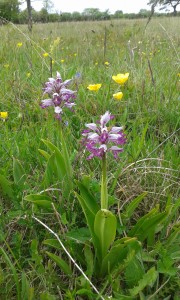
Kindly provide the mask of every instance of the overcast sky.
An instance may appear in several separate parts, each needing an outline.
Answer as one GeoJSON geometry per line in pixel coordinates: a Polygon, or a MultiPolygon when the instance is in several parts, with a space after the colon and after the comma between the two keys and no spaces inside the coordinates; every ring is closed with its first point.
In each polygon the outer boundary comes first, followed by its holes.
{"type": "MultiPolygon", "coordinates": [[[[62,12],[72,12],[76,11],[81,12],[86,8],[98,8],[102,11],[109,9],[110,13],[114,13],[117,10],[122,10],[124,14],[125,13],[130,13],[132,12],[137,13],[142,9],[149,9],[151,8],[147,4],[149,0],[63,0],[51,0],[54,5],[54,7],[53,11],[62,12]]],[[[42,7],[42,2],[44,1],[38,0],[30,0],[32,1],[32,5],[36,10],[40,10],[42,7]]],[[[27,6],[23,5],[22,9],[27,8],[25,7],[27,6]]]]}

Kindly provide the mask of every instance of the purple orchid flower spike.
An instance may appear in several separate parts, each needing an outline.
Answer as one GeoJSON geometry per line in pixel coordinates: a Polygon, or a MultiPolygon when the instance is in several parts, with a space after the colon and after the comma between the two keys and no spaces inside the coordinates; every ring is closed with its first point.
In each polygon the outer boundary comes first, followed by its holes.
{"type": "Polygon", "coordinates": [[[72,81],[72,79],[65,80],[64,83],[59,72],[57,72],[56,75],[56,79],[52,78],[49,78],[49,81],[45,83],[45,87],[43,88],[44,92],[45,95],[46,93],[50,95],[51,95],[55,93],[60,93],[60,92],[62,88],[66,88],[72,81]]]}
{"type": "Polygon", "coordinates": [[[95,157],[103,158],[107,152],[112,152],[115,158],[117,158],[119,153],[123,151],[123,147],[117,147],[120,145],[124,145],[126,142],[126,138],[124,133],[123,132],[123,127],[111,127],[109,128],[106,126],[109,121],[114,118],[108,110],[104,115],[101,116],[99,124],[93,123],[89,123],[85,125],[88,129],[85,129],[82,134],[84,137],[83,142],[86,148],[90,153],[90,154],[87,159],[91,159],[95,157]]]}
{"type": "Polygon", "coordinates": [[[52,98],[41,100],[41,104],[39,105],[43,108],[46,108],[53,105],[56,116],[57,119],[61,120],[61,117],[63,113],[63,108],[67,108],[71,110],[72,111],[74,106],[75,106],[74,100],[76,97],[76,92],[66,88],[72,81],[71,79],[65,80],[63,83],[61,76],[59,72],[57,72],[56,79],[52,78],[49,78],[49,81],[45,83],[44,94],[49,94],[52,98]]]}

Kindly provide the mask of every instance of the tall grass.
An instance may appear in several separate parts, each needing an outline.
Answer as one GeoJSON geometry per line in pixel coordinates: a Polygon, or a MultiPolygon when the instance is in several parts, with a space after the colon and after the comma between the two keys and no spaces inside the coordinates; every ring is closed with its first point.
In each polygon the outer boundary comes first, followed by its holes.
{"type": "MultiPolygon", "coordinates": [[[[8,180],[0,188],[0,210],[1,214],[0,229],[0,238],[3,248],[1,252],[0,282],[4,287],[0,292],[0,299],[17,299],[20,295],[20,283],[21,281],[23,299],[85,299],[93,296],[75,296],[78,289],[88,289],[88,285],[72,266],[73,276],[65,276],[45,254],[46,246],[41,242],[50,236],[31,218],[32,206],[24,202],[24,195],[37,193],[46,188],[53,188],[53,185],[48,187],[42,184],[45,167],[44,160],[37,149],[46,149],[41,139],[48,139],[59,147],[58,130],[52,110],[42,110],[39,105],[42,98],[42,87],[49,77],[59,71],[64,79],[74,77],[77,72],[81,74],[80,83],[73,85],[74,90],[78,87],[77,106],[73,115],[67,114],[69,125],[66,129],[67,147],[70,153],[77,179],[81,178],[83,174],[88,174],[91,181],[91,188],[99,196],[99,161],[87,161],[80,142],[82,130],[86,122],[97,120],[98,116],[109,110],[115,115],[118,125],[124,124],[128,142],[119,162],[114,162],[111,158],[108,164],[109,180],[109,188],[112,194],[112,208],[115,203],[121,212],[124,205],[146,190],[148,195],[137,212],[135,220],[158,204],[164,207],[169,196],[175,204],[179,196],[179,130],[180,126],[179,111],[180,102],[179,95],[180,80],[179,75],[179,18],[165,18],[153,19],[145,31],[146,20],[115,20],[111,21],[47,24],[34,24],[32,34],[28,33],[27,26],[8,24],[0,27],[1,42],[0,47],[0,84],[0,111],[7,111],[9,116],[5,123],[0,119],[0,174],[8,180]],[[112,95],[121,88],[112,81],[112,74],[130,72],[128,83],[121,89],[124,94],[123,99],[119,102],[113,99],[112,95]],[[15,181],[13,162],[13,157],[17,162],[19,167],[26,175],[22,186],[15,181]],[[96,93],[89,92],[86,87],[92,83],[102,83],[102,88],[96,93]],[[25,273],[17,280],[18,273],[23,269],[25,273]],[[6,186],[10,183],[12,193],[6,186]],[[19,41],[23,45],[18,47],[19,41]]],[[[72,204],[65,203],[65,210],[59,219],[54,220],[54,212],[43,213],[34,206],[33,211],[40,217],[44,216],[55,232],[59,232],[59,221],[64,232],[84,224],[76,199],[72,204]]],[[[81,256],[79,244],[72,246],[71,242],[63,237],[66,246],[73,249],[72,253],[80,263],[83,269],[86,265],[81,256]]],[[[60,196],[56,191],[48,193],[57,200],[60,196]]],[[[85,250],[86,260],[91,259],[87,244],[85,250]]],[[[176,283],[171,282],[174,289],[175,294],[176,283]]],[[[174,224],[179,216],[175,215],[174,224]]],[[[107,292],[105,283],[103,290],[107,292]]],[[[59,182],[54,182],[56,188],[59,182]]]]}

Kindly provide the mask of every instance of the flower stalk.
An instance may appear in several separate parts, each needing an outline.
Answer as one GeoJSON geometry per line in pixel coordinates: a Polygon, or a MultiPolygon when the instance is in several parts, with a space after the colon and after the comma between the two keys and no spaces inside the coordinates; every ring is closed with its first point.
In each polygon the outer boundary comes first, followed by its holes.
{"type": "Polygon", "coordinates": [[[101,209],[108,209],[108,199],[107,182],[107,162],[106,155],[105,153],[102,159],[102,170],[101,187],[101,209]]]}

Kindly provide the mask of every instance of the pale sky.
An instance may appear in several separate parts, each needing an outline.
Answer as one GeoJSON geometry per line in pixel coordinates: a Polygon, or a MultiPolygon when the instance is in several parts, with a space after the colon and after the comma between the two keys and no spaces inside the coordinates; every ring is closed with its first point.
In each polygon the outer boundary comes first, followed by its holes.
{"type": "MultiPolygon", "coordinates": [[[[130,13],[132,12],[137,13],[142,9],[146,9],[150,10],[150,6],[147,5],[147,4],[149,0],[63,0],[51,0],[54,5],[54,7],[53,11],[62,12],[72,12],[77,11],[81,13],[86,8],[99,8],[101,12],[102,11],[109,9],[110,13],[114,13],[117,10],[122,10],[124,14],[125,13],[130,13]]],[[[42,7],[42,2],[44,1],[38,0],[30,0],[32,1],[32,5],[36,10],[40,10],[42,7]]],[[[27,7],[23,4],[22,9],[24,9],[27,7]]]]}

